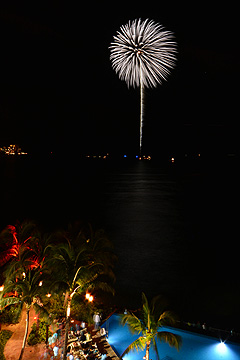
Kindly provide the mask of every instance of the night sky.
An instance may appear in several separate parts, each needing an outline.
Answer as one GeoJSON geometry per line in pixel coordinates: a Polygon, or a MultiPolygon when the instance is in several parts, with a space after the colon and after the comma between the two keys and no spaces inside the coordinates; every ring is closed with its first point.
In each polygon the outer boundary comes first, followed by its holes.
{"type": "Polygon", "coordinates": [[[206,2],[192,2],[192,8],[179,2],[177,6],[171,2],[146,2],[145,6],[131,1],[107,2],[63,2],[50,0],[27,3],[18,1],[1,4],[0,15],[1,50],[0,113],[0,146],[17,143],[26,151],[36,153],[40,152],[111,153],[130,153],[138,152],[139,135],[139,89],[128,89],[126,84],[120,80],[111,67],[108,47],[120,25],[139,17],[152,19],[164,25],[166,29],[174,32],[178,46],[178,62],[167,82],[155,89],[148,89],[146,93],[145,118],[143,133],[143,146],[146,153],[153,154],[162,152],[171,153],[238,153],[239,85],[239,36],[237,16],[238,12],[236,1],[234,8],[229,1],[212,7],[206,2]]]}

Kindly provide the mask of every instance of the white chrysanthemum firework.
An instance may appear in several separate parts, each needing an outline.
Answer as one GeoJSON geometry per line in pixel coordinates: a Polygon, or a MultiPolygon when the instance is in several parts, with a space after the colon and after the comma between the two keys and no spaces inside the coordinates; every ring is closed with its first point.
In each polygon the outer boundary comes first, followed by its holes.
{"type": "Polygon", "coordinates": [[[171,69],[175,66],[177,48],[173,33],[169,31],[164,30],[163,26],[151,20],[147,19],[143,21],[140,19],[136,19],[121,27],[110,46],[110,58],[113,68],[119,76],[120,79],[126,81],[127,85],[130,86],[156,87],[158,83],[162,84],[162,80],[165,80],[169,74],[171,69]]]}

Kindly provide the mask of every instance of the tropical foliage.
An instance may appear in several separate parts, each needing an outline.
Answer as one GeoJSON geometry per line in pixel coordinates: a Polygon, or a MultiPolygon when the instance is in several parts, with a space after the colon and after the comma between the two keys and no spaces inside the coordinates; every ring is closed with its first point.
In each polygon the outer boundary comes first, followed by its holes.
{"type": "Polygon", "coordinates": [[[21,307],[17,305],[13,305],[5,308],[0,312],[0,324],[15,324],[19,322],[19,320],[21,313],[21,307]]]}
{"type": "Polygon", "coordinates": [[[4,287],[4,291],[1,296],[0,301],[1,308],[3,308],[15,304],[19,304],[21,308],[25,308],[26,314],[26,324],[25,333],[23,341],[22,348],[19,358],[21,360],[23,355],[27,337],[29,324],[29,313],[32,305],[38,313],[43,313],[44,309],[41,302],[41,298],[43,295],[43,291],[40,285],[42,280],[42,272],[36,268],[32,269],[24,266],[19,263],[19,268],[13,267],[17,270],[13,273],[11,267],[10,267],[6,283],[4,287]],[[9,293],[14,293],[16,296],[8,296],[9,293]]]}
{"type": "Polygon", "coordinates": [[[27,342],[29,346],[34,345],[35,345],[46,341],[47,329],[47,323],[44,321],[39,321],[39,323],[33,323],[30,334],[29,334],[27,342]]]}
{"type": "Polygon", "coordinates": [[[158,359],[160,359],[159,356],[156,339],[166,342],[171,346],[175,347],[179,350],[181,343],[181,337],[168,331],[162,329],[162,327],[169,326],[174,326],[176,319],[174,315],[171,311],[164,310],[164,308],[161,296],[154,297],[150,305],[144,293],[142,293],[142,308],[141,313],[139,317],[132,313],[128,313],[122,316],[122,323],[123,325],[127,324],[130,330],[133,334],[137,333],[139,336],[134,342],[130,344],[124,352],[121,357],[122,357],[130,351],[133,350],[142,350],[146,349],[146,355],[145,359],[149,360],[149,353],[150,347],[153,347],[156,353],[158,359]]]}
{"type": "Polygon", "coordinates": [[[4,354],[3,355],[5,345],[9,339],[12,335],[12,332],[8,330],[3,330],[1,331],[0,332],[0,360],[6,360],[4,354]]]}
{"type": "Polygon", "coordinates": [[[110,284],[109,280],[114,280],[113,268],[115,259],[112,249],[112,245],[105,235],[103,231],[94,232],[90,226],[86,229],[77,231],[73,227],[66,232],[60,234],[61,241],[56,245],[49,244],[46,248],[46,266],[50,269],[51,275],[51,289],[56,291],[65,293],[66,317],[66,334],[63,359],[66,359],[67,343],[67,336],[72,303],[72,299],[78,295],[79,300],[84,301],[84,296],[88,290],[89,293],[100,289],[113,292],[113,288],[110,284]]]}
{"type": "Polygon", "coordinates": [[[0,246],[2,250],[0,257],[0,264],[4,272],[4,288],[0,296],[0,310],[17,304],[26,311],[26,326],[22,349],[18,360],[22,359],[28,333],[29,319],[29,312],[32,306],[46,322],[47,329],[53,319],[66,314],[66,333],[64,359],[66,358],[67,340],[68,329],[72,305],[82,311],[85,306],[85,316],[90,318],[93,308],[85,300],[86,291],[97,294],[98,289],[114,292],[113,287],[114,276],[113,269],[116,258],[113,252],[112,245],[102,230],[94,231],[90,225],[85,228],[69,227],[68,231],[61,231],[48,235],[42,236],[34,223],[26,222],[17,226],[9,226],[0,233],[0,246]]]}
{"type": "Polygon", "coordinates": [[[33,222],[25,221],[21,224],[14,225],[8,225],[0,234],[0,250],[1,248],[0,257],[0,266],[6,265],[9,261],[13,260],[17,261],[21,259],[22,255],[27,251],[32,250],[31,259],[33,264],[35,259],[36,261],[36,257],[32,248],[31,245],[35,244],[35,248],[37,244],[36,240],[38,237],[38,231],[36,226],[33,222]]]}

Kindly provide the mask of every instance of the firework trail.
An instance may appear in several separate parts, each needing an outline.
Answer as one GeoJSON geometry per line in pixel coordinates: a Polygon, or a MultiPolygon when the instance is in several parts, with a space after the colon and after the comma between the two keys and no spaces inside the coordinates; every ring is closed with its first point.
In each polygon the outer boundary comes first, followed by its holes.
{"type": "Polygon", "coordinates": [[[110,46],[110,58],[113,68],[119,76],[120,79],[126,81],[128,87],[140,87],[140,97],[141,101],[140,114],[140,155],[142,150],[142,138],[143,116],[144,87],[156,87],[158,83],[161,84],[163,80],[167,79],[171,69],[175,66],[177,49],[176,43],[172,32],[164,30],[163,26],[151,20],[147,19],[143,21],[140,19],[134,19],[121,27],[110,46]]]}

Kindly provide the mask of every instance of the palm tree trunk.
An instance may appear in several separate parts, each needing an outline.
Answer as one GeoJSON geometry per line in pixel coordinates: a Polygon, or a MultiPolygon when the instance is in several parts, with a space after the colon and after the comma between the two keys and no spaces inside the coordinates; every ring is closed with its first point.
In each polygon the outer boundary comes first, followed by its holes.
{"type": "Polygon", "coordinates": [[[63,356],[63,360],[66,360],[67,354],[68,337],[69,326],[70,320],[70,315],[71,301],[71,297],[69,296],[67,300],[67,304],[66,319],[65,332],[64,349],[63,356]]]}
{"type": "Polygon", "coordinates": [[[48,343],[49,329],[49,326],[50,325],[46,324],[46,341],[45,339],[46,346],[48,343]]]}
{"type": "Polygon", "coordinates": [[[25,347],[27,338],[29,323],[29,316],[30,308],[31,307],[27,306],[26,315],[26,322],[25,333],[22,346],[21,352],[19,358],[19,360],[22,360],[23,354],[25,347]]]}
{"type": "Polygon", "coordinates": [[[69,295],[69,293],[70,292],[66,291],[65,296],[63,307],[65,307],[66,306],[69,295]]]}
{"type": "Polygon", "coordinates": [[[145,360],[149,360],[149,354],[150,342],[147,342],[146,352],[146,356],[145,360]]]}

